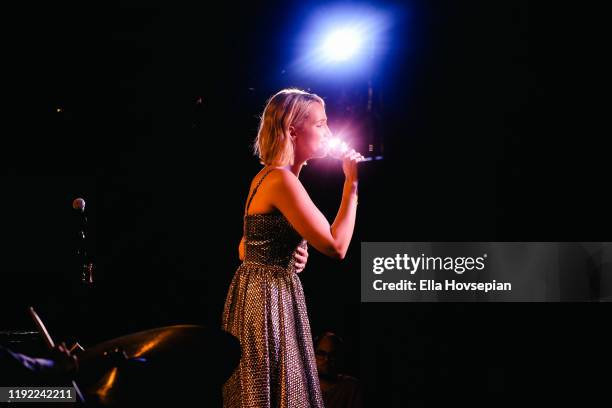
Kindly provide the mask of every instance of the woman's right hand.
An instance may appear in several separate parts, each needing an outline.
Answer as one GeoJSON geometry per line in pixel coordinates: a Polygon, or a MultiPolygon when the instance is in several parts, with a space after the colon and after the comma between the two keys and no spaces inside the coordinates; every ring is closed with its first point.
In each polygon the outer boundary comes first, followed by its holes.
{"type": "Polygon", "coordinates": [[[353,181],[358,181],[358,174],[357,165],[364,157],[353,149],[350,149],[343,153],[342,160],[342,165],[346,180],[353,181]]]}

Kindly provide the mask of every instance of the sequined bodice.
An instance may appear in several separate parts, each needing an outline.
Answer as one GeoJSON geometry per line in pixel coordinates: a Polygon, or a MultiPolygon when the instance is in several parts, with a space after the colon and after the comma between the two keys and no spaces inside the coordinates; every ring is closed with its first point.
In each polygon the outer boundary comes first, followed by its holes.
{"type": "Polygon", "coordinates": [[[305,246],[306,242],[295,230],[284,216],[280,213],[271,213],[269,214],[250,214],[245,216],[245,263],[254,263],[258,264],[279,266],[285,268],[290,268],[295,261],[293,254],[298,246],[305,246]]]}

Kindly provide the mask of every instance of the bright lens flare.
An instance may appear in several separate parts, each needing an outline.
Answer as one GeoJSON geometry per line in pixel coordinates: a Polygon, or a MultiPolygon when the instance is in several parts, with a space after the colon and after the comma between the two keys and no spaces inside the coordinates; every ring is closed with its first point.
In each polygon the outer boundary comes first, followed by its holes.
{"type": "Polygon", "coordinates": [[[344,61],[355,55],[361,46],[361,36],[354,29],[341,29],[330,34],[324,44],[324,51],[326,56],[333,61],[344,61]]]}
{"type": "Polygon", "coordinates": [[[325,139],[325,143],[324,147],[326,154],[332,157],[337,158],[341,158],[343,153],[350,149],[349,145],[345,142],[338,138],[329,138],[325,139]]]}
{"type": "Polygon", "coordinates": [[[327,146],[329,149],[333,149],[335,148],[340,144],[341,140],[337,138],[331,138],[329,139],[328,140],[327,146]]]}

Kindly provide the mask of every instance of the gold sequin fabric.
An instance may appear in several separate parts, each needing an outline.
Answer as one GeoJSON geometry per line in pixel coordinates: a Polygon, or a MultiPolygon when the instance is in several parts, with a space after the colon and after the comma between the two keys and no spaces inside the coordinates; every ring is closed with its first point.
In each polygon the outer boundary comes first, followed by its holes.
{"type": "MultiPolygon", "coordinates": [[[[281,213],[251,214],[245,216],[245,259],[236,271],[229,288],[222,318],[222,328],[239,339],[242,351],[239,365],[223,387],[223,404],[225,408],[260,408],[264,407],[293,408],[324,407],[317,372],[310,328],[302,285],[294,267],[294,252],[298,246],[306,246],[305,242],[281,213]]],[[[251,199],[263,179],[267,173],[261,179],[252,194],[251,199]]]]}

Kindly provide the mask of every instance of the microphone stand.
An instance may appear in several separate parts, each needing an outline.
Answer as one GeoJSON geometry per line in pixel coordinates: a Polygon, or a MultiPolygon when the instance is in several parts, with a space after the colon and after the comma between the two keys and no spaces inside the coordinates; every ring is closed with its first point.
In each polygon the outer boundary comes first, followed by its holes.
{"type": "Polygon", "coordinates": [[[88,286],[92,286],[94,282],[93,275],[94,265],[87,253],[88,246],[87,243],[87,218],[84,212],[85,210],[85,203],[83,199],[76,198],[73,203],[73,208],[79,212],[79,227],[76,253],[79,267],[81,271],[81,282],[88,286]]]}
{"type": "Polygon", "coordinates": [[[72,206],[75,211],[76,223],[75,234],[76,266],[79,276],[78,280],[71,280],[72,294],[71,298],[74,303],[71,308],[73,311],[73,317],[81,322],[80,327],[82,334],[87,333],[85,339],[81,334],[81,339],[86,342],[92,339],[92,333],[97,332],[99,328],[100,321],[93,316],[97,315],[99,311],[98,290],[94,288],[94,263],[92,259],[90,244],[88,237],[88,218],[85,212],[85,200],[82,198],[77,198],[73,201],[72,206]]]}

